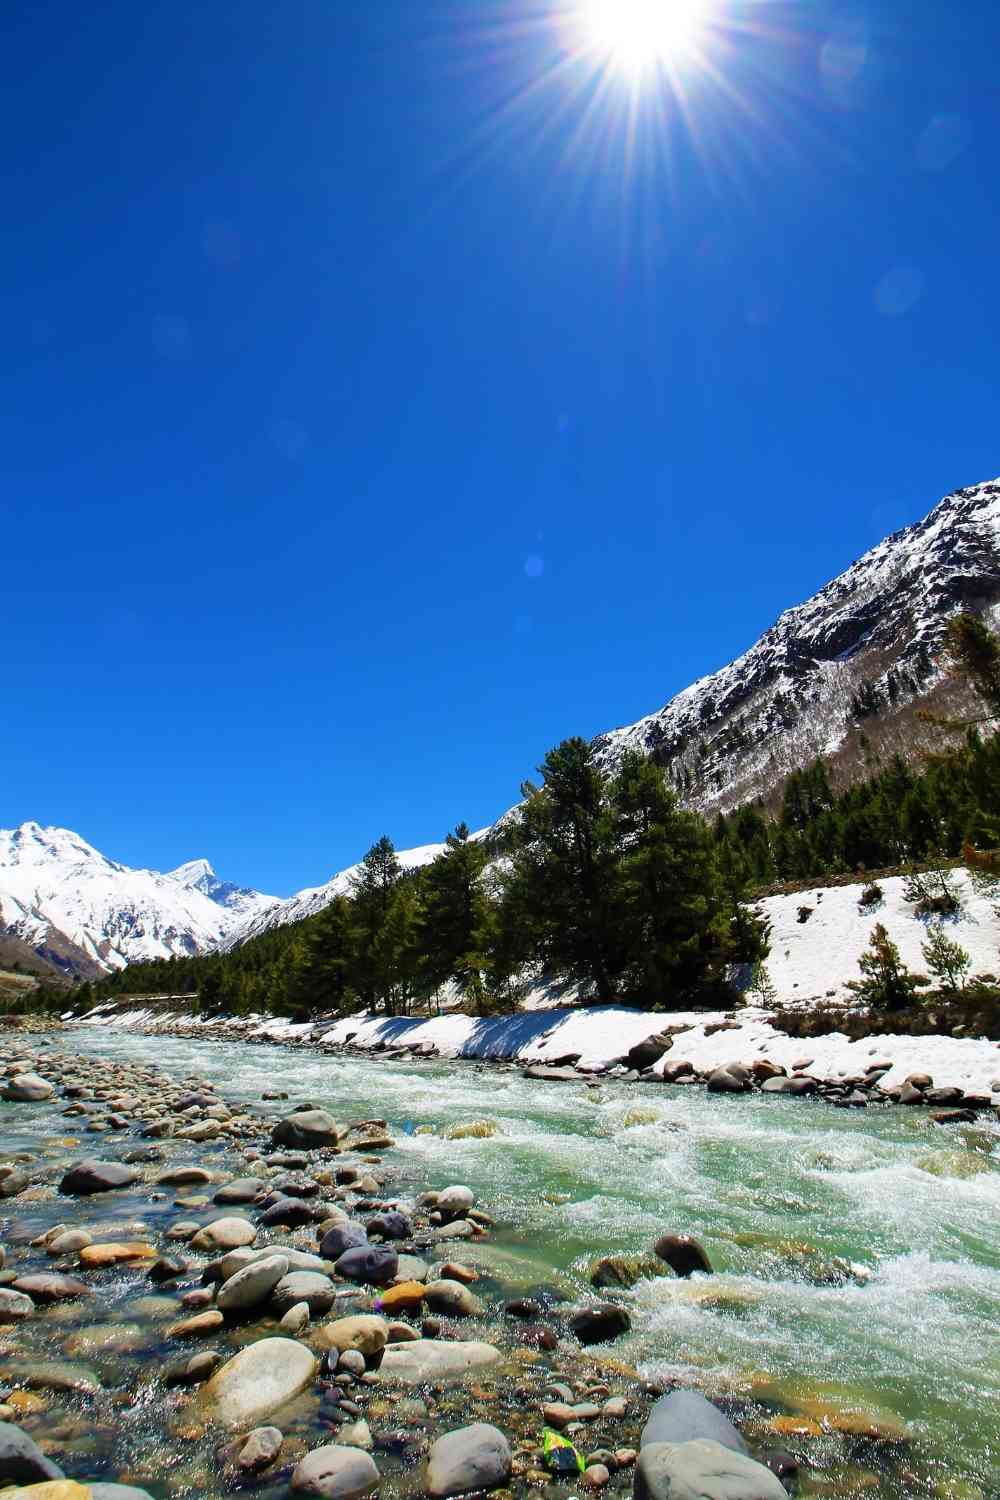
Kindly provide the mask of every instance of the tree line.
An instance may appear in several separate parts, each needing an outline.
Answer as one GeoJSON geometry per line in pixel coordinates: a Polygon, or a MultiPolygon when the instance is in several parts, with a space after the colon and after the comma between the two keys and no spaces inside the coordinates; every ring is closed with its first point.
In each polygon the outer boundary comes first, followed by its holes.
{"type": "Polygon", "coordinates": [[[962,615],[949,626],[948,649],[955,668],[975,687],[985,712],[950,728],[964,736],[956,748],[911,768],[898,756],[836,794],[822,759],[787,777],[776,814],[757,801],[711,823],[680,806],[660,766],[632,751],[609,771],[584,739],[567,739],[544,758],[538,783],[524,783],[521,804],[487,836],[474,838],[463,823],[448,835],[443,852],[423,869],[403,870],[387,835],[370,848],[345,893],[311,918],[262,933],[229,953],[136,964],[76,993],[79,1001],[156,993],[196,996],[201,1009],[300,1015],[368,1010],[404,1015],[449,997],[480,1013],[514,1007],[527,987],[540,980],[575,985],[585,997],[652,1008],[671,1008],[725,998],[735,965],[759,969],[767,953],[767,931],[746,903],[768,885],[956,857],[1000,844],[1000,737],[982,732],[1000,716],[1000,646],[975,616],[962,615]]]}
{"type": "Polygon", "coordinates": [[[527,987],[538,981],[572,984],[596,1000],[648,1006],[677,1006],[724,994],[733,965],[755,963],[767,954],[766,932],[744,904],[748,893],[739,868],[718,844],[703,817],[681,808],[660,767],[630,752],[613,772],[601,767],[589,743],[573,737],[549,752],[540,769],[540,782],[523,784],[521,805],[489,837],[474,838],[464,823],[448,836],[442,853],[423,869],[403,870],[387,835],[372,845],[344,893],[311,918],[263,933],[228,953],[136,964],[76,993],[84,1002],[140,992],[198,996],[200,1008],[294,1014],[371,1010],[402,1016],[451,995],[479,1014],[513,1006],[527,987]]]}

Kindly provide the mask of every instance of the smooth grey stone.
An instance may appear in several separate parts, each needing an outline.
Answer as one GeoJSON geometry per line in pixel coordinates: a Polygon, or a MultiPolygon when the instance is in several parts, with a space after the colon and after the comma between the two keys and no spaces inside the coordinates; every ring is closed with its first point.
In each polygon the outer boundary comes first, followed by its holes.
{"type": "Polygon", "coordinates": [[[387,1285],[394,1280],[398,1271],[398,1254],[387,1247],[373,1246],[349,1249],[336,1260],[337,1275],[356,1282],[377,1285],[387,1285]]]}
{"type": "Polygon", "coordinates": [[[272,1134],[273,1144],[307,1149],[329,1145],[336,1145],[345,1132],[325,1110],[309,1108],[297,1111],[275,1124],[272,1134]]]}
{"type": "Polygon", "coordinates": [[[335,1287],[328,1277],[312,1271],[295,1271],[287,1274],[277,1283],[271,1295],[271,1305],[281,1313],[287,1312],[298,1303],[306,1303],[312,1315],[325,1313],[333,1306],[336,1295],[335,1287]]]}
{"type": "Polygon", "coordinates": [[[332,1444],[314,1450],[303,1458],[294,1470],[291,1481],[291,1492],[323,1498],[321,1500],[351,1500],[370,1493],[380,1482],[379,1472],[372,1458],[362,1450],[344,1445],[332,1444]]]}
{"type": "Polygon", "coordinates": [[[678,1444],[697,1439],[709,1439],[744,1456],[750,1451],[740,1433],[724,1414],[711,1402],[700,1393],[689,1390],[675,1390],[659,1398],[652,1407],[640,1438],[640,1448],[656,1442],[678,1444]]]}
{"type": "Polygon", "coordinates": [[[66,1195],[88,1195],[126,1187],[138,1181],[141,1175],[135,1169],[116,1162],[108,1162],[95,1159],[87,1159],[74,1164],[60,1181],[59,1191],[66,1195]]]}
{"type": "Polygon", "coordinates": [[[266,1300],[288,1272],[288,1258],[282,1254],[276,1253],[258,1260],[253,1261],[224,1282],[220,1288],[216,1300],[218,1308],[224,1312],[239,1311],[254,1307],[266,1300]]]}
{"type": "Polygon", "coordinates": [[[641,1449],[635,1471],[633,1491],[634,1500],[787,1500],[787,1492],[777,1477],[761,1464],[714,1441],[700,1439],[679,1444],[651,1443],[641,1449]]]}
{"type": "Polygon", "coordinates": [[[428,1459],[426,1489],[431,1496],[444,1498],[473,1491],[487,1491],[506,1485],[511,1476],[512,1458],[510,1446],[504,1434],[494,1426],[484,1423],[477,1423],[443,1435],[432,1445],[428,1459]]]}

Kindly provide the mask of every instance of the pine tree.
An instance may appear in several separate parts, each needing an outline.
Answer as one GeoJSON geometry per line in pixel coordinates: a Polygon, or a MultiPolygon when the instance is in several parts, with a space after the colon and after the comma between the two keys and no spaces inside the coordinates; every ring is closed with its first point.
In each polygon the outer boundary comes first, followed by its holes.
{"type": "Polygon", "coordinates": [[[970,955],[955,941],[948,938],[939,924],[932,928],[927,940],[920,947],[929,970],[939,979],[942,988],[952,991],[962,988],[971,965],[970,955]]]}
{"type": "Polygon", "coordinates": [[[357,941],[352,903],[342,895],[336,897],[314,917],[292,950],[283,969],[282,1009],[348,1013],[358,1001],[353,985],[357,956],[357,941]]]}
{"type": "Polygon", "coordinates": [[[897,946],[892,942],[884,925],[879,922],[872,930],[869,949],[860,957],[859,966],[864,977],[858,981],[850,981],[848,987],[873,1007],[890,1011],[903,1009],[912,1002],[918,983],[903,963],[897,946]]]}
{"type": "Polygon", "coordinates": [[[424,872],[418,940],[420,944],[422,977],[432,995],[449,981],[455,982],[460,992],[482,1008],[488,986],[485,978],[493,936],[494,914],[484,875],[488,852],[484,840],[472,841],[468,826],[462,822],[447,838],[445,850],[424,872]]]}
{"type": "Polygon", "coordinates": [[[402,876],[402,871],[391,839],[384,835],[368,851],[350,882],[357,937],[354,971],[356,988],[366,1006],[374,1010],[381,1002],[390,1014],[394,1013],[395,993],[398,983],[398,924],[392,923],[394,902],[402,876]]]}
{"type": "Polygon", "coordinates": [[[599,999],[613,999],[619,992],[625,957],[622,935],[619,865],[608,804],[606,781],[586,740],[573,737],[549,752],[540,770],[543,780],[541,788],[527,782],[522,789],[524,800],[517,811],[508,836],[508,868],[503,882],[507,929],[522,953],[548,974],[590,986],[599,999]]]}

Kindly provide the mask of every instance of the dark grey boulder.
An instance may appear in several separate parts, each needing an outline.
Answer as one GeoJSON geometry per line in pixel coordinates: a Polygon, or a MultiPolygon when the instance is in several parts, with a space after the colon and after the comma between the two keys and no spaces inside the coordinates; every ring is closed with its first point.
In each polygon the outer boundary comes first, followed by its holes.
{"type": "Polygon", "coordinates": [[[29,1485],[64,1478],[63,1471],[43,1454],[28,1434],[13,1424],[0,1421],[0,1484],[29,1485]]]}
{"type": "Polygon", "coordinates": [[[405,1213],[397,1211],[387,1211],[373,1217],[367,1224],[367,1232],[369,1236],[376,1235],[388,1240],[403,1240],[408,1239],[412,1236],[413,1230],[411,1222],[405,1213]]]}
{"type": "Polygon", "coordinates": [[[253,1202],[266,1185],[262,1179],[256,1178],[240,1178],[231,1181],[221,1186],[214,1194],[213,1202],[217,1204],[243,1204],[253,1202]]]}
{"type": "Polygon", "coordinates": [[[314,1221],[314,1208],[302,1198],[281,1197],[264,1211],[260,1220],[262,1226],[280,1226],[292,1228],[300,1227],[314,1221]]]}
{"type": "Polygon", "coordinates": [[[60,1181],[59,1191],[65,1195],[89,1195],[126,1187],[138,1181],[141,1174],[133,1168],[120,1163],[89,1159],[74,1164],[60,1181]]]}
{"type": "Polygon", "coordinates": [[[640,1448],[653,1443],[682,1443],[697,1439],[708,1439],[745,1456],[749,1451],[740,1433],[724,1414],[700,1393],[689,1390],[675,1390],[659,1398],[652,1407],[640,1439],[640,1448]]]}
{"type": "Polygon", "coordinates": [[[570,1315],[568,1322],[570,1329],[581,1343],[587,1345],[612,1341],[631,1328],[629,1314],[622,1308],[610,1303],[606,1303],[578,1310],[570,1315]]]}
{"type": "Polygon", "coordinates": [[[696,1272],[711,1273],[712,1267],[706,1252],[699,1242],[691,1236],[666,1234],[660,1237],[653,1246],[655,1255],[669,1266],[678,1277],[685,1278],[696,1272]]]}
{"type": "Polygon", "coordinates": [[[337,1274],[349,1280],[376,1285],[387,1285],[396,1277],[398,1270],[398,1254],[387,1246],[360,1246],[348,1250],[337,1259],[335,1267],[337,1274]]]}
{"type": "Polygon", "coordinates": [[[708,1091],[713,1092],[741,1093],[747,1091],[747,1082],[737,1076],[727,1067],[722,1067],[713,1072],[709,1077],[707,1083],[708,1091]]]}
{"type": "Polygon", "coordinates": [[[347,1251],[367,1245],[367,1233],[362,1225],[351,1221],[335,1224],[324,1234],[320,1243],[320,1254],[325,1260],[335,1261],[347,1251]]]}
{"type": "Polygon", "coordinates": [[[335,1145],[345,1132],[325,1110],[312,1108],[298,1110],[278,1122],[273,1128],[272,1139],[274,1144],[310,1149],[330,1145],[335,1145]]]}
{"type": "Polygon", "coordinates": [[[22,1170],[12,1168],[8,1170],[6,1168],[0,1176],[0,1199],[10,1198],[17,1195],[29,1186],[29,1176],[22,1170]]]}

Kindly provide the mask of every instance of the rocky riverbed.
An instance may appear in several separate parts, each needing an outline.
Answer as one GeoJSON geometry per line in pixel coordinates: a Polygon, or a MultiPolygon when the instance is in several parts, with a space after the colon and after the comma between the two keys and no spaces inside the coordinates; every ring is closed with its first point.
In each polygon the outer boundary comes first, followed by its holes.
{"type": "MultiPolygon", "coordinates": [[[[626,1255],[595,1232],[585,1271],[569,1276],[535,1255],[529,1230],[506,1196],[429,1172],[420,1145],[437,1138],[435,1122],[391,1121],[388,1111],[357,1112],[357,1090],[328,1085],[314,1098],[284,1068],[251,1100],[211,1069],[161,1072],[133,1037],[130,1055],[103,1059],[69,1033],[5,1037],[0,1044],[0,1243],[0,1485],[47,1500],[135,1500],[248,1492],[265,1497],[534,1491],[565,1497],[585,1489],[660,1497],[811,1495],[939,1496],[970,1500],[993,1493],[989,1455],[935,1452],[890,1401],[878,1401],[854,1368],[835,1380],[777,1378],[762,1348],[723,1378],[691,1363],[666,1375],[637,1357],[633,1319],[646,1317],[651,1298],[673,1309],[681,1342],[688,1312],[738,1324],[754,1317],[754,1290],[719,1273],[718,1251],[686,1232],[686,1219],[665,1203],[660,1231],[626,1255]],[[543,1450],[546,1429],[570,1440],[584,1465],[560,1477],[543,1450]]],[[[851,1298],[871,1279],[871,1268],[801,1240],[749,1235],[734,1250],[767,1273],[851,1298]]],[[[488,1117],[445,1124],[453,1149],[495,1149],[497,1122],[488,1117]]],[[[995,1136],[949,1146],[995,1174],[995,1136]]],[[[569,1198],[531,1181],[525,1157],[521,1197],[569,1198]]],[[[991,1421],[992,1390],[981,1392],[983,1420],[991,1421]]]]}

